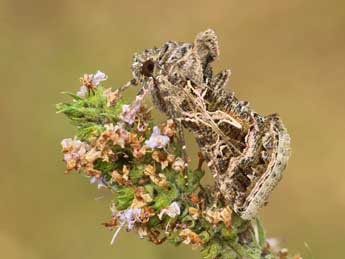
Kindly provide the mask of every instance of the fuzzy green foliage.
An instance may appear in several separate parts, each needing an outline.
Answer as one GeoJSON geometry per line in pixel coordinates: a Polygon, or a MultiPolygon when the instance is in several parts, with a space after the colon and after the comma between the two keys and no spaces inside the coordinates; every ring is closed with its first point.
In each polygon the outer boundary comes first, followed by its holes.
{"type": "Polygon", "coordinates": [[[114,198],[115,205],[118,210],[124,210],[128,208],[131,204],[134,198],[134,189],[129,187],[119,187],[115,192],[115,200],[114,198]]]}
{"type": "Polygon", "coordinates": [[[110,106],[107,105],[107,99],[104,93],[103,87],[99,86],[96,90],[90,92],[88,98],[82,98],[72,93],[68,92],[63,92],[63,94],[69,96],[73,98],[73,102],[69,102],[59,103],[56,106],[57,113],[62,113],[68,117],[72,124],[77,127],[77,137],[82,140],[86,140],[93,136],[101,133],[104,129],[104,125],[108,123],[116,123],[122,107],[123,102],[117,102],[116,105],[110,106]]]}

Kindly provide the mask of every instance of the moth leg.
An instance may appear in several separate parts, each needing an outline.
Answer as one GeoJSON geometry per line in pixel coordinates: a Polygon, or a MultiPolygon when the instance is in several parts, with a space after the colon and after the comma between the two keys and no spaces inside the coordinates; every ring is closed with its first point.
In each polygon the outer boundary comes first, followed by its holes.
{"type": "MultiPolygon", "coordinates": [[[[188,155],[187,153],[185,139],[183,131],[183,127],[181,121],[175,118],[173,119],[176,125],[177,135],[177,141],[181,149],[182,158],[184,161],[184,178],[187,179],[188,177],[188,155]]],[[[188,185],[187,181],[186,184],[187,185],[188,185]]]]}
{"type": "Polygon", "coordinates": [[[131,86],[136,86],[138,85],[138,81],[135,79],[133,79],[129,81],[123,85],[119,88],[119,92],[123,92],[124,91],[131,86]]]}
{"type": "Polygon", "coordinates": [[[198,162],[198,166],[197,169],[200,170],[202,170],[202,166],[203,164],[206,160],[203,154],[201,154],[203,153],[199,151],[198,154],[198,160],[199,158],[198,162]]]}

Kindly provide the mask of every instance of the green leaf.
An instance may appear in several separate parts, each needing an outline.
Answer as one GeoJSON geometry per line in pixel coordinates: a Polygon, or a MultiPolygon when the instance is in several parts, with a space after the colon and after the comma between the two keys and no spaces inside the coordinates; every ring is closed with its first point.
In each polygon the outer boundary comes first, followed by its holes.
{"type": "Polygon", "coordinates": [[[258,242],[260,246],[261,247],[263,248],[266,244],[266,237],[264,228],[259,218],[257,216],[256,221],[257,230],[258,238],[258,242]]]}
{"type": "Polygon", "coordinates": [[[165,175],[168,181],[175,184],[179,190],[183,191],[185,188],[185,180],[183,174],[175,171],[175,170],[170,169],[166,168],[162,173],[165,175]]]}
{"type": "Polygon", "coordinates": [[[143,176],[144,178],[144,165],[139,165],[135,166],[130,170],[129,175],[130,180],[134,183],[137,183],[143,176]]]}
{"type": "Polygon", "coordinates": [[[224,224],[222,224],[220,232],[221,232],[222,237],[226,240],[235,240],[237,236],[237,232],[236,229],[233,228],[229,230],[224,224]]]}
{"type": "Polygon", "coordinates": [[[215,242],[212,243],[201,250],[201,254],[204,259],[213,259],[217,258],[217,257],[221,251],[221,245],[219,243],[215,242]]]}
{"type": "Polygon", "coordinates": [[[115,200],[114,200],[116,208],[119,210],[124,210],[128,208],[131,205],[134,198],[134,189],[133,189],[129,187],[122,187],[115,191],[115,200]]]}
{"type": "Polygon", "coordinates": [[[169,188],[171,189],[167,189],[155,186],[155,189],[158,194],[154,197],[154,201],[153,208],[158,211],[169,206],[178,196],[179,194],[178,189],[172,184],[169,188]]]}
{"type": "Polygon", "coordinates": [[[177,246],[178,245],[182,243],[183,239],[179,236],[180,232],[178,231],[174,231],[172,232],[171,232],[167,239],[169,242],[177,246]]]}
{"type": "Polygon", "coordinates": [[[94,137],[98,137],[104,130],[104,127],[95,123],[84,123],[83,126],[78,129],[77,136],[80,140],[85,141],[87,141],[94,137]]]}
{"type": "Polygon", "coordinates": [[[189,170],[188,173],[188,192],[194,192],[200,186],[200,182],[202,178],[204,175],[204,171],[200,170],[189,170]]]}
{"type": "Polygon", "coordinates": [[[154,187],[150,184],[148,184],[144,186],[145,191],[152,197],[154,196],[154,187]]]}
{"type": "Polygon", "coordinates": [[[152,228],[157,226],[157,225],[161,224],[161,222],[159,218],[157,217],[159,216],[154,216],[150,218],[148,223],[148,227],[152,228]]]}
{"type": "Polygon", "coordinates": [[[104,95],[104,90],[102,87],[98,87],[97,89],[84,98],[81,98],[72,93],[63,93],[70,96],[74,99],[73,102],[67,103],[60,103],[56,105],[57,113],[62,113],[66,115],[78,128],[78,130],[82,130],[86,124],[88,127],[90,123],[98,124],[102,126],[107,123],[116,122],[118,117],[122,110],[122,100],[119,100],[115,105],[108,107],[107,103],[107,99],[104,95]]]}
{"type": "Polygon", "coordinates": [[[116,163],[111,163],[104,161],[100,158],[98,158],[94,163],[94,168],[102,172],[102,175],[106,175],[119,168],[121,166],[116,163]]]}
{"type": "Polygon", "coordinates": [[[83,98],[73,93],[69,92],[61,92],[61,94],[66,95],[71,97],[75,100],[82,100],[83,98]]]}
{"type": "Polygon", "coordinates": [[[189,215],[185,216],[182,220],[182,223],[186,225],[186,227],[190,229],[194,228],[196,223],[194,219],[189,215]]]}
{"type": "Polygon", "coordinates": [[[206,243],[209,242],[210,238],[210,234],[206,231],[204,231],[200,233],[199,236],[202,240],[204,242],[202,243],[206,243]]]}
{"type": "Polygon", "coordinates": [[[221,254],[220,259],[236,259],[240,257],[238,257],[236,252],[230,248],[231,249],[227,249],[221,252],[221,254]]]}

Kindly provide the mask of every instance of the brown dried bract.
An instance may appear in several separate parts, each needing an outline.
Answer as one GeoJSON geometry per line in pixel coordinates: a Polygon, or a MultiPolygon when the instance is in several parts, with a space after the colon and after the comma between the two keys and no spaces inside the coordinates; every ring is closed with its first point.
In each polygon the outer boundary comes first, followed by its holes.
{"type": "Polygon", "coordinates": [[[188,229],[184,229],[180,232],[179,236],[183,238],[184,239],[183,243],[189,245],[187,244],[191,244],[194,247],[192,248],[196,248],[203,244],[203,242],[199,235],[192,231],[193,230],[188,229]]]}
{"type": "Polygon", "coordinates": [[[155,168],[151,165],[146,165],[144,169],[144,174],[150,177],[150,180],[157,185],[161,187],[168,187],[168,183],[164,174],[158,174],[157,176],[155,168]]]}
{"type": "Polygon", "coordinates": [[[210,209],[206,211],[206,220],[212,224],[216,224],[215,225],[219,224],[219,222],[224,222],[225,226],[228,228],[232,227],[231,226],[232,212],[230,208],[229,207],[225,207],[225,208],[214,210],[210,209]]]}

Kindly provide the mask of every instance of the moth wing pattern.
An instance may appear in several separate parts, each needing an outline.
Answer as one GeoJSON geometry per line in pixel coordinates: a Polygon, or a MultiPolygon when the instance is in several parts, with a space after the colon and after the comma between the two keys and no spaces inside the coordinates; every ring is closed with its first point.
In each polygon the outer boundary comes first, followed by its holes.
{"type": "Polygon", "coordinates": [[[144,86],[149,84],[154,105],[171,118],[181,121],[186,128],[193,132],[200,149],[215,180],[217,190],[222,194],[223,198],[242,219],[249,220],[256,216],[260,208],[265,205],[272,191],[276,186],[281,178],[290,154],[290,137],[279,116],[275,115],[264,116],[255,112],[246,101],[238,100],[233,92],[226,89],[231,73],[229,69],[224,70],[214,75],[211,63],[219,57],[219,44],[217,34],[211,29],[198,33],[193,43],[169,41],[159,48],[147,49],[141,54],[136,54],[132,67],[133,77],[144,86]],[[150,70],[143,73],[143,66],[150,64],[150,70]]]}
{"type": "Polygon", "coordinates": [[[267,202],[272,192],[278,184],[283,176],[283,172],[287,165],[289,158],[291,154],[291,140],[289,135],[283,123],[277,115],[268,115],[268,120],[272,119],[274,126],[274,142],[272,143],[274,152],[273,151],[267,168],[265,172],[261,177],[256,183],[250,194],[246,199],[245,203],[241,207],[235,206],[234,209],[243,219],[248,220],[252,219],[256,216],[260,208],[264,206],[267,202]]]}

